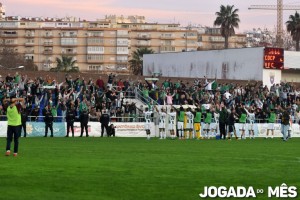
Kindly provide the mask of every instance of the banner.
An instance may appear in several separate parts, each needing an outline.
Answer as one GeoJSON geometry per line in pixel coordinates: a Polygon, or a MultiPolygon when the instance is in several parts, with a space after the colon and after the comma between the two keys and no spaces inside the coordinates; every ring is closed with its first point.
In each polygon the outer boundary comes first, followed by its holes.
{"type": "MultiPolygon", "coordinates": [[[[146,137],[146,132],[144,128],[146,124],[142,122],[132,123],[115,122],[113,123],[116,128],[116,137],[146,137]]],[[[40,137],[44,136],[45,132],[45,122],[27,122],[27,135],[30,137],[40,137]]],[[[89,136],[94,137],[101,137],[101,124],[98,122],[88,122],[88,130],[89,136]]],[[[53,129],[54,137],[64,137],[66,134],[66,123],[57,122],[53,124],[53,129]]],[[[255,137],[265,137],[267,132],[268,124],[253,124],[254,132],[255,137]]],[[[7,137],[7,121],[0,121],[0,137],[7,137]]],[[[291,127],[291,137],[300,137],[300,128],[298,124],[293,124],[291,127]]],[[[158,127],[152,122],[150,125],[151,137],[159,137],[158,127]]],[[[282,137],[281,130],[281,124],[274,124],[274,137],[282,137]]],[[[74,127],[75,137],[80,136],[81,132],[80,122],[75,122],[74,127]]],[[[241,133],[241,129],[240,131],[241,124],[237,123],[235,125],[237,136],[240,137],[241,133]]],[[[245,133],[246,137],[249,137],[249,131],[246,123],[246,128],[245,133]]],[[[213,123],[210,124],[210,129],[219,124],[213,123]]],[[[201,133],[203,133],[204,123],[201,123],[201,133]]],[[[169,135],[169,131],[166,127],[168,137],[169,135]]],[[[50,136],[50,130],[48,130],[48,136],[50,136]]],[[[104,130],[104,136],[108,135],[104,130]]],[[[72,136],[71,129],[69,135],[72,136]]],[[[83,136],[85,137],[86,133],[84,132],[83,136]]],[[[219,127],[217,133],[219,135],[219,127]]],[[[271,136],[271,132],[270,130],[269,136],[271,136]]],[[[23,130],[22,133],[23,136],[23,130]]]]}
{"type": "MultiPolygon", "coordinates": [[[[41,122],[27,122],[26,130],[28,138],[29,137],[36,137],[40,136],[40,137],[45,135],[45,123],[41,122]]],[[[55,123],[53,123],[53,133],[54,137],[64,137],[66,132],[66,128],[65,123],[61,123],[57,122],[55,123]]],[[[51,134],[50,129],[48,129],[48,136],[52,135],[51,134]]],[[[23,132],[22,130],[22,134],[23,136],[23,132]]]]}
{"type": "MultiPolygon", "coordinates": [[[[116,127],[115,132],[116,130],[116,137],[146,137],[146,133],[144,127],[144,123],[127,123],[116,122],[112,123],[116,127]]],[[[94,137],[100,137],[101,135],[101,123],[99,122],[89,122],[88,125],[88,132],[89,136],[94,137]]],[[[75,137],[76,137],[80,136],[81,132],[80,122],[75,122],[74,125],[74,133],[75,137]]],[[[155,128],[154,123],[151,123],[150,129],[151,133],[151,137],[155,137],[155,128]]],[[[108,136],[105,130],[104,131],[104,136],[108,136]]],[[[83,136],[85,137],[86,135],[85,131],[84,130],[83,136]]],[[[71,136],[71,129],[69,135],[71,136]]]]}

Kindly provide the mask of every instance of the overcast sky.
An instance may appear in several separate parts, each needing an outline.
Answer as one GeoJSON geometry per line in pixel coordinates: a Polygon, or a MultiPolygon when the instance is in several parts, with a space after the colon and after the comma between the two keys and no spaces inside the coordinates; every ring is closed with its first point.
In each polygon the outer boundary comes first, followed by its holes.
{"type": "MultiPolygon", "coordinates": [[[[276,27],[276,11],[254,10],[248,10],[248,6],[256,4],[260,5],[263,4],[276,5],[277,0],[183,0],[179,1],[175,0],[93,0],[0,0],[5,7],[7,16],[18,15],[24,17],[55,17],[74,16],[82,19],[91,20],[101,19],[106,15],[114,14],[127,16],[128,15],[141,15],[145,16],[148,22],[159,22],[163,23],[178,22],[184,26],[188,24],[199,24],[208,26],[212,26],[215,18],[215,12],[218,11],[221,4],[226,5],[235,5],[235,7],[239,9],[240,20],[241,18],[240,28],[236,31],[241,32],[259,27],[264,28],[266,27],[272,30],[276,27]]],[[[300,5],[300,0],[284,0],[284,3],[289,5],[294,4],[300,5]]],[[[284,11],[284,22],[288,20],[288,16],[295,13],[295,11],[284,11]]]]}

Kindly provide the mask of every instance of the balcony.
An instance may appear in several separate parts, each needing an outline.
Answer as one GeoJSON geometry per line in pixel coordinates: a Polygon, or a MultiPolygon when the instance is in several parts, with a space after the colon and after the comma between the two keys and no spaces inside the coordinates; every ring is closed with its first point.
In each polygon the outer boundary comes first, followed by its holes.
{"type": "Polygon", "coordinates": [[[12,32],[10,33],[6,32],[2,32],[0,35],[2,37],[9,38],[13,38],[18,37],[18,34],[15,32],[16,33],[12,32]]]}
{"type": "Polygon", "coordinates": [[[122,33],[119,34],[118,32],[117,37],[119,37],[128,38],[129,36],[129,34],[120,34],[122,33]]]}
{"type": "Polygon", "coordinates": [[[49,55],[53,54],[53,50],[44,50],[43,53],[45,55],[49,55]]]}
{"type": "Polygon", "coordinates": [[[172,35],[161,35],[160,39],[168,40],[172,40],[176,38],[172,35]]]}
{"type": "Polygon", "coordinates": [[[27,41],[26,43],[25,41],[25,46],[34,46],[36,44],[32,41],[27,41]]]}
{"type": "Polygon", "coordinates": [[[42,36],[45,38],[53,38],[53,34],[51,33],[46,33],[46,34],[42,36]]]}
{"type": "Polygon", "coordinates": [[[176,48],[175,50],[175,46],[161,46],[160,48],[160,52],[175,52],[176,48]]]}
{"type": "Polygon", "coordinates": [[[77,46],[77,42],[61,42],[61,46],[67,47],[72,46],[77,46]]]}
{"type": "Polygon", "coordinates": [[[117,60],[117,62],[116,60],[117,64],[124,64],[128,63],[128,60],[117,60]]]}
{"type": "Polygon", "coordinates": [[[135,39],[140,40],[150,40],[151,38],[151,36],[149,35],[138,35],[138,37],[137,35],[135,39]]]}
{"type": "Polygon", "coordinates": [[[44,46],[53,46],[53,42],[44,42],[44,46]]]}
{"type": "Polygon", "coordinates": [[[25,54],[34,54],[34,50],[25,50],[25,54]]]}
{"type": "Polygon", "coordinates": [[[60,37],[63,38],[76,38],[77,36],[77,34],[69,34],[59,33],[60,37]]]}
{"type": "Polygon", "coordinates": [[[35,37],[35,34],[33,33],[26,33],[25,36],[25,38],[31,38],[35,37]]]}
{"type": "Polygon", "coordinates": [[[133,46],[140,47],[150,47],[151,45],[150,41],[149,43],[142,43],[139,42],[133,46]]]}
{"type": "Polygon", "coordinates": [[[77,51],[62,51],[61,53],[65,55],[76,55],[77,53],[77,51]]]}

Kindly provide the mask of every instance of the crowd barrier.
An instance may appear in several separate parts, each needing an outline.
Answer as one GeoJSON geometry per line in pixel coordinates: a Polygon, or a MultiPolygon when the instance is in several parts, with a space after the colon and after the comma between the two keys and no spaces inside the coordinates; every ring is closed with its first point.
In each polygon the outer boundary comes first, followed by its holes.
{"type": "MultiPolygon", "coordinates": [[[[116,126],[116,137],[145,137],[146,133],[144,127],[145,123],[141,122],[132,123],[128,122],[116,122],[112,123],[116,126]]],[[[45,123],[41,122],[27,122],[27,129],[26,127],[28,137],[40,137],[44,136],[45,132],[45,123]]],[[[98,122],[88,122],[88,128],[89,136],[94,137],[99,137],[101,134],[101,124],[98,122]]],[[[66,134],[66,122],[55,122],[53,126],[54,136],[57,137],[64,137],[66,134]]],[[[255,137],[265,137],[267,132],[268,124],[259,124],[257,123],[253,125],[255,137]]],[[[7,127],[7,121],[0,121],[0,137],[6,137],[7,127]]],[[[292,137],[300,137],[300,128],[298,124],[292,124],[291,129],[292,137]]],[[[159,132],[158,127],[155,123],[151,123],[150,127],[151,131],[151,137],[159,137],[159,132]]],[[[274,132],[274,137],[282,137],[281,130],[281,124],[276,123],[274,127],[275,127],[274,132]]],[[[75,137],[80,136],[81,130],[79,122],[75,122],[74,127],[75,137]]],[[[240,124],[236,123],[235,126],[237,135],[240,136],[241,133],[240,128],[240,124]]],[[[245,132],[247,137],[249,136],[249,132],[247,128],[245,132]]],[[[202,122],[201,129],[202,134],[204,125],[204,124],[202,122]]],[[[212,122],[211,127],[216,126],[212,122]]],[[[169,132],[167,129],[167,134],[169,137],[169,132]]],[[[49,129],[48,134],[49,135],[49,129]]],[[[71,130],[70,133],[71,136],[71,130]]]]}

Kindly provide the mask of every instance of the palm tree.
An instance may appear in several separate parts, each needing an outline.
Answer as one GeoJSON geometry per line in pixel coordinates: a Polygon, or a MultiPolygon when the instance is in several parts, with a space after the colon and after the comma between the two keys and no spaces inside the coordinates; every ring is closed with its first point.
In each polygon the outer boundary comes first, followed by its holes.
{"type": "Polygon", "coordinates": [[[293,39],[296,43],[296,51],[299,51],[300,32],[300,17],[298,12],[296,12],[295,15],[290,15],[289,17],[289,21],[286,22],[287,30],[291,35],[293,39]]]}
{"type": "Polygon", "coordinates": [[[151,49],[145,48],[138,48],[140,49],[136,49],[133,53],[132,51],[132,58],[133,59],[129,60],[130,69],[135,75],[142,74],[143,60],[143,55],[146,54],[152,54],[155,52],[151,49]]]}
{"type": "Polygon", "coordinates": [[[228,49],[228,39],[235,34],[235,32],[234,28],[239,28],[239,21],[240,23],[239,15],[236,13],[240,10],[236,9],[234,9],[234,5],[230,6],[231,5],[227,5],[226,7],[223,5],[220,6],[220,11],[215,13],[217,16],[217,17],[214,22],[214,25],[217,26],[221,26],[221,34],[225,39],[225,49],[228,49]]]}
{"type": "Polygon", "coordinates": [[[57,70],[60,71],[68,71],[66,70],[71,69],[75,67],[75,63],[78,61],[72,59],[74,58],[71,56],[62,55],[62,58],[61,59],[57,57],[56,59],[57,65],[57,70]]]}

